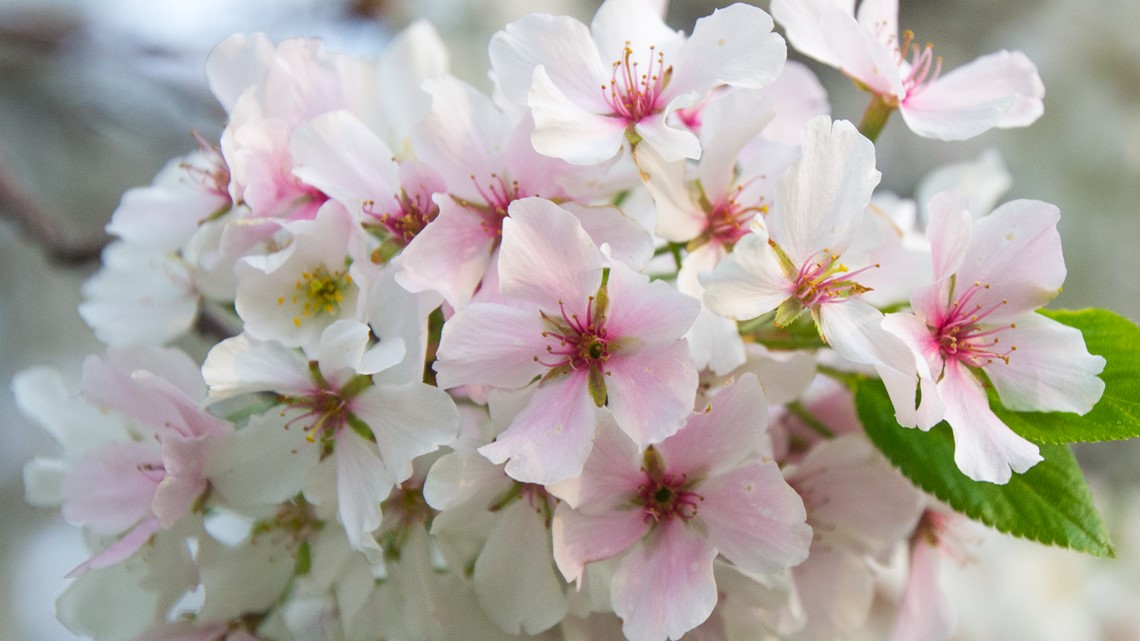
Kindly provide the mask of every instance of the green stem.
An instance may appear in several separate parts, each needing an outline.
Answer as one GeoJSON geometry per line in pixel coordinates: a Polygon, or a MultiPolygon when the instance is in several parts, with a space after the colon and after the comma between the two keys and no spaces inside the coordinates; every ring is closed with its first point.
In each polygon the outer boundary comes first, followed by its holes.
{"type": "Polygon", "coordinates": [[[890,116],[895,108],[884,101],[881,96],[873,93],[871,101],[868,105],[858,126],[859,132],[873,142],[875,142],[890,116]]]}
{"type": "Polygon", "coordinates": [[[825,438],[831,439],[835,437],[837,433],[809,412],[799,401],[795,401],[786,406],[788,410],[810,428],[825,438]]]}

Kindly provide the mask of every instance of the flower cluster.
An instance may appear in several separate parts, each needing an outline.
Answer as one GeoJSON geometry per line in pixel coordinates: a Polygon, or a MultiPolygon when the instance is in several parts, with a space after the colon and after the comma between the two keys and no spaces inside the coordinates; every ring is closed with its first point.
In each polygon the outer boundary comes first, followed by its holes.
{"type": "Polygon", "coordinates": [[[88,532],[94,551],[59,600],[59,616],[74,631],[107,641],[558,639],[848,639],[868,618],[878,565],[894,558],[910,574],[893,639],[945,639],[952,628],[936,582],[938,559],[961,554],[960,500],[910,471],[903,454],[872,434],[863,396],[887,399],[891,430],[953,431],[953,459],[940,469],[988,497],[1043,460],[1041,447],[1006,424],[1009,411],[1087,414],[1102,395],[1104,358],[1089,353],[1081,330],[1035,312],[1057,295],[1065,275],[1055,206],[1022,199],[997,206],[977,163],[940,173],[942,191],[926,204],[880,192],[874,139],[893,109],[922,137],[962,140],[995,127],[1029,126],[1042,112],[1042,82],[1024,54],[1000,52],[940,76],[942,60],[899,33],[893,3],[865,0],[856,15],[832,2],[771,4],[792,46],[844,72],[873,96],[862,124],[832,119],[822,87],[806,67],[791,61],[768,13],[739,3],[698,20],[690,35],[666,27],[658,1],[606,0],[589,26],[564,16],[532,15],[504,27],[490,42],[492,97],[448,74],[446,48],[429,24],[412,25],[377,60],[340,56],[314,41],[235,35],[212,51],[205,71],[229,119],[220,138],[169,164],[150,186],[127,192],[108,229],[116,235],[79,311],[109,348],[86,361],[78,395],[51,369],[27,370],[13,384],[23,409],[57,438],[62,454],[27,465],[28,496],[88,532]],[[201,360],[167,346],[191,333],[216,341],[201,360]]]}

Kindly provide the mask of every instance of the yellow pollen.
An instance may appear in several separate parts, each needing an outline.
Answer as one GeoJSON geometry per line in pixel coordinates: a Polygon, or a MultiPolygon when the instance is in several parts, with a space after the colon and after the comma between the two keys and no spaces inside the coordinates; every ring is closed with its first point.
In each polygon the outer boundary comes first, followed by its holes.
{"type": "MultiPolygon", "coordinates": [[[[293,318],[293,325],[300,327],[304,319],[325,314],[332,315],[337,313],[345,300],[344,289],[352,284],[352,278],[344,270],[330,271],[323,265],[319,265],[301,273],[301,279],[295,282],[296,294],[291,297],[292,304],[301,304],[300,313],[293,318]]],[[[284,305],[284,296],[278,298],[278,305],[284,305]]]]}

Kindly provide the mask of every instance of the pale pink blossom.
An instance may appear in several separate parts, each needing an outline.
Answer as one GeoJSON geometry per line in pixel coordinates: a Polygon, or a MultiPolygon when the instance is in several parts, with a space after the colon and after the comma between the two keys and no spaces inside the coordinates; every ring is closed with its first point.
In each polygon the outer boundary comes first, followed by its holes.
{"type": "Polygon", "coordinates": [[[991,411],[980,373],[992,384],[1005,407],[1018,411],[1042,411],[1086,413],[1103,393],[1104,383],[1097,377],[1106,363],[1102,357],[1089,354],[1080,331],[1032,312],[1057,296],[1066,273],[1056,226],[1060,215],[1056,207],[1039,201],[1019,200],[1004,204],[989,215],[974,221],[961,196],[946,191],[932,199],[930,235],[935,282],[915,290],[911,297],[912,312],[891,314],[882,325],[905,342],[914,355],[918,378],[891,375],[884,378],[901,424],[927,429],[945,418],[955,435],[955,461],[967,477],[1004,484],[1013,472],[1023,472],[1041,460],[1037,446],[1014,433],[991,411]],[[914,407],[916,383],[921,389],[921,405],[914,407]]]}
{"type": "Polygon", "coordinates": [[[548,483],[578,475],[590,450],[594,432],[594,407],[605,406],[623,430],[641,446],[661,441],[681,427],[692,406],[698,378],[682,336],[695,318],[699,303],[659,282],[654,283],[619,262],[613,262],[604,281],[604,257],[573,215],[549,201],[535,198],[516,201],[504,225],[499,267],[500,289],[509,304],[473,303],[456,314],[444,327],[436,365],[438,385],[445,389],[467,384],[482,384],[503,389],[520,389],[541,378],[533,399],[496,441],[479,450],[497,464],[507,460],[506,473],[523,482],[548,483]]]}
{"type": "Polygon", "coordinates": [[[505,97],[512,103],[529,106],[535,122],[534,147],[540,153],[587,166],[614,158],[626,140],[644,141],[667,159],[698,158],[702,151],[697,137],[670,116],[679,109],[696,105],[716,86],[727,85],[759,89],[777,76],[787,55],[783,40],[772,32],[772,19],[758,8],[737,3],[698,20],[690,38],[667,27],[659,9],[646,0],[607,0],[598,10],[589,28],[570,17],[533,14],[511,24],[494,36],[489,47],[494,76],[505,97]]]}
{"type": "Polygon", "coordinates": [[[554,557],[567,581],[581,581],[586,564],[622,555],[611,584],[612,610],[623,620],[623,634],[632,641],[677,639],[709,618],[718,600],[713,561],[720,555],[743,570],[764,575],[777,573],[806,559],[811,533],[801,499],[784,480],[776,463],[763,454],[767,411],[763,393],[754,377],[746,375],[714,397],[708,408],[692,415],[684,429],[643,451],[606,421],[599,431],[598,441],[580,477],[550,488],[564,500],[554,515],[554,557]]]}
{"type": "Polygon", "coordinates": [[[1028,126],[1037,120],[1043,112],[1044,87],[1033,63],[1020,51],[1002,51],[985,56],[943,75],[942,58],[934,55],[933,45],[920,46],[909,31],[898,34],[898,0],[863,0],[855,13],[853,0],[816,0],[806,1],[772,0],[772,15],[784,26],[790,43],[802,53],[839,69],[891,108],[898,108],[910,129],[921,136],[946,140],[960,140],[973,137],[993,127],[1003,128],[1028,126]]]}

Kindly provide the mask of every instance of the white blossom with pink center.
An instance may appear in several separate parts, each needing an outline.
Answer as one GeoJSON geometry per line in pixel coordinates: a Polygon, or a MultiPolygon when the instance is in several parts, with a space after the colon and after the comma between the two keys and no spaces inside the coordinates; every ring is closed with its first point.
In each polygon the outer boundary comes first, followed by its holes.
{"type": "Polygon", "coordinates": [[[595,429],[594,407],[606,406],[621,428],[641,446],[659,442],[680,428],[692,407],[698,378],[683,336],[699,310],[698,302],[615,261],[605,272],[605,259],[573,215],[549,201],[533,198],[514,202],[504,226],[499,265],[500,289],[506,304],[473,303],[456,314],[443,328],[436,366],[438,386],[445,389],[467,384],[483,384],[503,389],[521,389],[539,380],[533,399],[496,441],[479,449],[495,463],[507,462],[506,473],[521,482],[550,483],[578,475],[591,448],[595,429]]]}
{"type": "Polygon", "coordinates": [[[856,14],[853,0],[814,0],[806,1],[772,0],[772,13],[785,29],[790,42],[800,52],[838,69],[878,97],[887,107],[898,108],[910,129],[921,136],[945,140],[965,140],[995,127],[1004,128],[1029,126],[1043,114],[1044,87],[1033,63],[1021,52],[1002,51],[982,57],[945,75],[941,74],[942,58],[934,55],[932,44],[921,46],[914,42],[914,33],[907,31],[898,36],[898,0],[863,0],[856,14]]]}
{"type": "Polygon", "coordinates": [[[776,309],[776,325],[787,325],[805,310],[810,312],[823,339],[842,356],[854,362],[907,371],[914,369],[903,345],[880,328],[881,313],[859,297],[867,288],[859,283],[859,274],[876,268],[875,264],[856,264],[864,258],[845,255],[880,176],[874,165],[874,146],[849,123],[822,116],[812,119],[805,128],[802,156],[779,182],[774,209],[762,224],[753,224],[753,233],[741,238],[714,271],[699,276],[705,288],[704,303],[715,313],[737,320],[748,320],[776,309]],[[850,268],[845,261],[854,259],[855,268],[850,268]]]}
{"type": "Polygon", "coordinates": [[[746,571],[762,575],[778,573],[805,560],[812,535],[801,498],[785,482],[777,465],[768,456],[765,429],[767,420],[766,401],[759,382],[750,374],[715,395],[707,409],[691,415],[685,427],[660,443],[641,449],[606,420],[599,429],[598,441],[580,477],[549,488],[564,501],[554,513],[554,558],[567,581],[581,581],[586,564],[623,554],[611,583],[611,605],[623,622],[623,632],[630,641],[677,639],[709,617],[718,599],[712,562],[720,555],[746,571]]]}
{"type": "Polygon", "coordinates": [[[911,296],[912,313],[890,314],[882,326],[903,340],[914,354],[922,403],[914,409],[915,379],[892,376],[884,378],[902,424],[927,429],[945,418],[954,432],[956,465],[972,479],[1005,484],[1013,472],[1023,472],[1041,460],[1037,446],[1014,433],[991,411],[984,384],[992,384],[1005,407],[1013,410],[1087,413],[1100,398],[1105,384],[1098,377],[1106,360],[1088,353],[1081,332],[1033,312],[1057,296],[1066,274],[1057,228],[1059,209],[1039,201],[1019,200],[1004,204],[989,215],[975,220],[965,208],[964,198],[952,192],[942,192],[930,202],[931,221],[929,231],[936,282],[917,289],[911,296]]]}
{"type": "Polygon", "coordinates": [[[772,32],[772,20],[762,9],[736,3],[698,21],[690,38],[671,29],[663,21],[660,10],[646,0],[607,0],[598,10],[589,28],[570,17],[533,14],[509,25],[493,37],[490,48],[494,78],[506,98],[515,104],[529,106],[536,126],[532,141],[537,152],[587,166],[613,159],[626,140],[644,141],[667,159],[698,158],[701,154],[700,142],[680,121],[672,122],[671,115],[679,109],[699,104],[716,85],[758,88],[771,82],[778,74],[787,56],[783,39],[772,32]]]}

